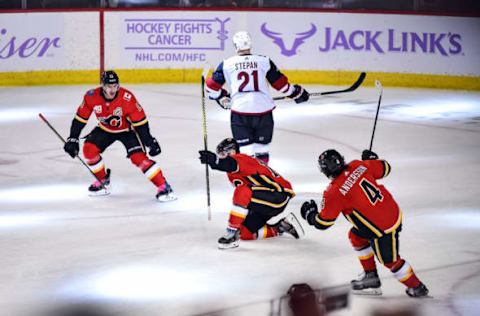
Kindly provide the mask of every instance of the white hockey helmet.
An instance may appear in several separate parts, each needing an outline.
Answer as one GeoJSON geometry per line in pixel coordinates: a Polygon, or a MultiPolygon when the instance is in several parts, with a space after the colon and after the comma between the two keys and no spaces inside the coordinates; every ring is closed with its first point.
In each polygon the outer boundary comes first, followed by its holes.
{"type": "Polygon", "coordinates": [[[233,43],[234,46],[237,52],[244,50],[248,50],[252,48],[252,41],[250,36],[248,32],[244,31],[240,31],[236,33],[235,33],[232,39],[233,43]]]}

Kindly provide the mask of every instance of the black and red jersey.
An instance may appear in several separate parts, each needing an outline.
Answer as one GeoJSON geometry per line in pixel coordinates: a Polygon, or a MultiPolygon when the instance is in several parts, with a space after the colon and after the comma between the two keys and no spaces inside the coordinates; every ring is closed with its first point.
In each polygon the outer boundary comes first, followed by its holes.
{"type": "Polygon", "coordinates": [[[129,130],[130,122],[135,128],[148,122],[144,111],[131,91],[120,87],[114,100],[106,100],[102,94],[102,87],[89,90],[84,96],[83,100],[77,110],[75,119],[86,124],[92,112],[94,112],[98,120],[100,128],[108,132],[113,133],[125,132],[129,130]]]}

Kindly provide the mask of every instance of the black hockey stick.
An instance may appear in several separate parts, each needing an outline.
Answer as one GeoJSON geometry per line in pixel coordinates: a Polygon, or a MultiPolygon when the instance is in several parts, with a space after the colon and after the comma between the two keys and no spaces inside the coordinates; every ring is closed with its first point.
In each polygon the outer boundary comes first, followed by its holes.
{"type": "MultiPolygon", "coordinates": [[[[43,115],[44,114],[39,113],[39,116],[47,125],[57,136],[65,145],[66,142],[65,140],[57,131],[49,122],[43,115]]],[[[79,160],[89,171],[95,178],[97,180],[98,180],[103,189],[107,189],[103,183],[98,177],[90,168],[82,158],[77,154],[75,157],[79,159],[79,160]]]]}
{"type": "MultiPolygon", "coordinates": [[[[333,94],[343,93],[347,92],[351,92],[357,89],[363,82],[366,76],[366,72],[362,72],[358,78],[349,88],[341,90],[330,91],[322,92],[318,92],[310,93],[310,96],[319,96],[333,94]]],[[[289,98],[286,96],[280,96],[282,97],[274,97],[273,100],[281,100],[289,98]]]]}
{"type": "MultiPolygon", "coordinates": [[[[204,150],[206,151],[208,150],[207,133],[206,110],[205,95],[205,83],[209,70],[209,66],[210,65],[206,64],[202,72],[201,83],[201,96],[202,118],[203,131],[204,145],[204,150]]],[[[206,188],[207,198],[208,218],[209,222],[211,219],[211,209],[210,194],[210,190],[209,171],[208,164],[205,164],[206,170],[205,168],[206,176],[206,188]]]]}
{"type": "Polygon", "coordinates": [[[377,121],[378,119],[379,111],[381,103],[383,91],[383,87],[380,81],[376,79],[375,84],[380,90],[380,92],[377,106],[373,129],[370,143],[369,150],[371,151],[372,149],[374,136],[376,128],[377,121]]]}

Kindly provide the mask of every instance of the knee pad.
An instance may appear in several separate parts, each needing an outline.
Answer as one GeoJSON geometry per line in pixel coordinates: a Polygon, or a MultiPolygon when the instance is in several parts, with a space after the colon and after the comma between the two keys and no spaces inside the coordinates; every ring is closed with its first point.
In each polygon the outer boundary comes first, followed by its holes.
{"type": "Polygon", "coordinates": [[[247,228],[243,225],[241,225],[240,230],[240,238],[243,240],[253,240],[257,239],[256,233],[253,233],[247,228]]]}
{"type": "Polygon", "coordinates": [[[233,197],[233,204],[244,208],[248,208],[252,196],[252,192],[250,188],[247,186],[237,186],[235,189],[233,197]]]}
{"type": "Polygon", "coordinates": [[[353,247],[357,250],[363,249],[364,248],[368,246],[370,246],[370,244],[369,240],[361,237],[353,233],[352,229],[350,229],[348,235],[350,241],[353,247]]]}
{"type": "Polygon", "coordinates": [[[85,142],[83,148],[83,154],[86,160],[90,161],[94,161],[99,159],[100,155],[100,149],[94,144],[89,142],[85,142]]]}
{"type": "Polygon", "coordinates": [[[149,167],[154,162],[148,158],[144,152],[137,152],[133,154],[130,157],[131,162],[142,170],[142,171],[149,167]]]}
{"type": "Polygon", "coordinates": [[[385,261],[384,265],[394,273],[401,269],[405,262],[406,261],[401,258],[399,256],[395,262],[387,263],[385,261]]]}

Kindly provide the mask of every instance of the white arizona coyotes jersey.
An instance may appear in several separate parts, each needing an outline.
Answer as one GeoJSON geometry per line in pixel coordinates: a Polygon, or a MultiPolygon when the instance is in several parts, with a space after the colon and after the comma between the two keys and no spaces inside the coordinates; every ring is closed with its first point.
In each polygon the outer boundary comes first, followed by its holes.
{"type": "Polygon", "coordinates": [[[286,92],[291,90],[287,78],[279,72],[277,68],[269,58],[261,55],[237,55],[224,60],[218,67],[209,80],[207,80],[207,91],[212,98],[219,98],[221,87],[226,82],[231,96],[231,111],[241,114],[260,114],[267,113],[273,110],[275,106],[269,91],[269,82],[276,89],[282,92],[286,92]]]}

